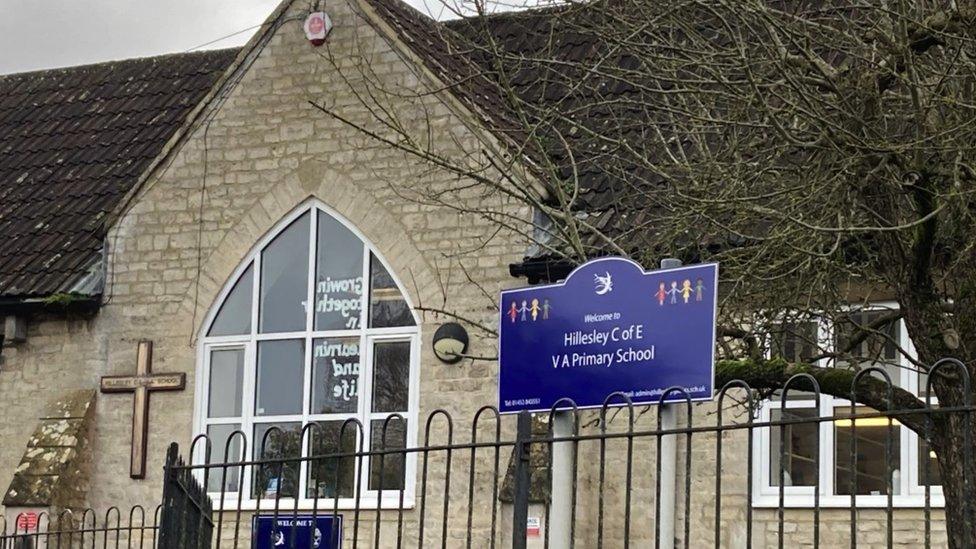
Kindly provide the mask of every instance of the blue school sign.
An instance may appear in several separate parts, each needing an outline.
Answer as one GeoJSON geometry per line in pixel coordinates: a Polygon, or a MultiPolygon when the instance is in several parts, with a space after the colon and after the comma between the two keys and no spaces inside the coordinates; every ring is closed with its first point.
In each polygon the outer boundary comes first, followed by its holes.
{"type": "MultiPolygon", "coordinates": [[[[714,351],[718,264],[705,264],[647,272],[629,259],[612,257],[593,260],[575,269],[563,283],[510,290],[501,292],[499,404],[500,412],[547,411],[561,398],[571,398],[580,408],[602,406],[608,394],[624,392],[636,403],[657,403],[665,390],[675,386],[684,388],[694,400],[711,400],[714,381],[714,351]]],[[[671,393],[666,401],[683,400],[683,395],[671,393]]]]}
{"type": "Polygon", "coordinates": [[[283,511],[276,520],[274,515],[258,515],[253,518],[252,531],[252,549],[340,549],[342,544],[342,516],[324,515],[286,515],[283,511]]]}

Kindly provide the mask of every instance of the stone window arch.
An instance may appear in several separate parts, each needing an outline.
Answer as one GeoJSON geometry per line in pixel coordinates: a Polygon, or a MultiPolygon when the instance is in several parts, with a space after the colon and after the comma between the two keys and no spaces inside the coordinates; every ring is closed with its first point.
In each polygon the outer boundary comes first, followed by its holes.
{"type": "MultiPolygon", "coordinates": [[[[208,435],[211,445],[211,463],[265,458],[300,457],[355,452],[361,440],[364,450],[382,450],[381,428],[386,417],[399,413],[407,422],[389,421],[386,450],[416,445],[420,332],[418,318],[403,288],[379,253],[354,226],[320,202],[312,201],[288,215],[256,246],[221,291],[205,321],[199,342],[195,433],[208,435]],[[362,431],[349,424],[340,443],[340,426],[352,418],[362,423],[362,431]],[[244,454],[237,432],[247,434],[247,450],[244,454]],[[232,439],[225,456],[227,439],[232,439]]],[[[276,497],[310,505],[318,498],[338,498],[341,506],[378,504],[381,473],[383,506],[411,501],[416,455],[387,454],[381,469],[366,457],[290,462],[280,471],[270,467],[245,467],[243,475],[235,468],[210,470],[207,489],[233,502],[240,491],[245,506],[276,497]]],[[[200,446],[193,459],[200,463],[206,458],[200,446]]]]}

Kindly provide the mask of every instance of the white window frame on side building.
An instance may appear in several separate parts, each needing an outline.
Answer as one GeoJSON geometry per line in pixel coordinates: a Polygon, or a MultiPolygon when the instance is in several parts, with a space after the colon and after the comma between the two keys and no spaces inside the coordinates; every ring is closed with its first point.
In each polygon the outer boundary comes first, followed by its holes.
{"type": "MultiPolygon", "coordinates": [[[[898,443],[894,468],[900,471],[894,480],[892,506],[902,508],[916,508],[925,506],[925,487],[921,484],[922,464],[919,458],[919,437],[909,429],[896,423],[894,427],[898,443]]],[[[772,452],[780,452],[771,431],[780,427],[758,428],[753,441],[755,459],[753,465],[753,506],[760,508],[779,507],[778,469],[773,472],[772,452]]],[[[833,422],[823,422],[817,426],[819,463],[819,506],[824,507],[849,507],[852,499],[850,495],[840,493],[835,485],[835,466],[840,461],[835,460],[834,427],[833,422]]],[[[850,400],[821,394],[820,403],[815,403],[812,394],[808,398],[797,389],[798,397],[789,399],[786,404],[787,408],[815,408],[816,416],[850,415],[850,400]]],[[[917,395],[923,390],[924,380],[905,356],[899,352],[897,360],[897,378],[892,379],[893,383],[917,395]]],[[[784,506],[791,508],[811,508],[815,506],[814,486],[784,486],[784,506]]],[[[829,351],[835,343],[834,330],[827,319],[819,318],[808,321],[817,323],[818,346],[829,351]]],[[[882,508],[887,506],[888,499],[886,494],[856,494],[855,502],[858,508],[882,508]]],[[[903,321],[897,320],[898,346],[911,356],[915,356],[915,350],[903,321]]],[[[756,422],[770,422],[773,411],[782,408],[778,397],[762,404],[756,422]]],[[[897,311],[897,304],[892,302],[876,302],[867,307],[858,307],[863,311],[897,311]]],[[[944,501],[941,486],[933,485],[930,490],[932,507],[943,507],[944,501]]],[[[832,359],[822,359],[815,362],[818,367],[833,367],[832,359]]],[[[936,405],[938,400],[933,397],[932,404],[936,405]]],[[[842,460],[850,459],[845,455],[842,460]]]]}
{"type": "MultiPolygon", "coordinates": [[[[419,402],[420,319],[401,281],[376,249],[354,225],[319,200],[309,200],[288,214],[255,245],[221,290],[203,323],[198,342],[197,369],[195,389],[194,435],[206,434],[209,427],[227,425],[226,430],[237,427],[247,434],[247,461],[256,459],[255,450],[262,442],[255,438],[255,425],[287,422],[300,423],[332,422],[333,428],[350,419],[358,420],[363,426],[363,450],[369,451],[375,423],[393,413],[373,411],[373,357],[376,344],[399,342],[409,345],[409,361],[407,409],[396,411],[406,419],[405,445],[408,449],[417,445],[419,402]],[[315,308],[308,303],[316,303],[317,278],[318,224],[328,216],[362,242],[362,285],[359,308],[361,321],[353,328],[319,330],[316,325],[315,308]],[[308,213],[308,277],[305,299],[300,303],[306,317],[304,330],[260,333],[259,316],[263,252],[275,239],[308,213]],[[261,342],[303,341],[301,412],[259,417],[257,406],[258,349],[261,342]],[[315,342],[327,339],[358,342],[358,372],[352,374],[358,383],[355,411],[317,413],[312,409],[315,342]],[[211,361],[214,351],[240,349],[243,353],[239,410],[229,417],[210,417],[211,361]],[[249,332],[235,335],[208,335],[236,284],[250,267],[251,273],[249,332]],[[403,311],[400,301],[406,304],[412,324],[371,328],[373,299],[372,276],[380,265],[396,286],[382,288],[403,311]]],[[[415,451],[405,455],[403,490],[384,486],[381,500],[375,487],[371,488],[371,467],[368,457],[361,458],[362,471],[353,469],[354,493],[337,499],[338,509],[363,508],[412,508],[415,503],[417,457],[415,451]]],[[[222,477],[221,468],[211,469],[209,490],[215,503],[222,501],[225,508],[274,509],[274,498],[255,496],[261,489],[253,486],[256,467],[246,466],[241,480],[243,497],[238,501],[238,485],[222,490],[219,477],[214,490],[214,476],[222,477]]],[[[337,503],[335,497],[319,495],[317,501],[310,494],[309,461],[302,461],[298,473],[297,500],[282,495],[278,504],[281,508],[330,509],[337,503]]],[[[231,447],[232,455],[223,460],[223,441],[215,441],[211,450],[211,462],[235,462],[242,457],[240,448],[231,447]]],[[[205,444],[199,441],[192,458],[196,465],[206,460],[205,444]]],[[[302,456],[308,456],[316,428],[309,428],[312,432],[302,440],[302,456]]],[[[347,434],[358,430],[352,422],[346,426],[347,434]]],[[[389,422],[392,434],[397,420],[389,422]]],[[[384,470],[389,472],[390,463],[385,463],[384,470]]],[[[322,489],[322,478],[315,482],[322,489]]],[[[400,345],[398,352],[407,351],[400,345]]]]}

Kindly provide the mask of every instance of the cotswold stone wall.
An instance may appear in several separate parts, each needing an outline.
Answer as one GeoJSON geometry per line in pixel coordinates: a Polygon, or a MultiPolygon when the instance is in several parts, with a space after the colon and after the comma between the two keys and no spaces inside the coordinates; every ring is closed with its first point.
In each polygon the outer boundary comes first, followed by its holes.
{"type": "MultiPolygon", "coordinates": [[[[308,3],[299,3],[207,125],[199,128],[117,222],[108,239],[109,269],[103,305],[96,319],[32,318],[27,342],[4,352],[0,385],[0,487],[7,486],[47,400],[37,395],[96,387],[100,375],[133,373],[137,340],[154,340],[154,372],[186,372],[187,391],[152,395],[147,477],[137,482],[128,478],[131,395],[98,395],[91,438],[93,460],[87,504],[102,511],[110,506],[154,505],[160,500],[162,463],[168,443],[177,440],[185,450],[192,439],[198,359],[197,336],[204,318],[237,266],[280,219],[311,198],[318,199],[351,221],[391,264],[414,305],[440,307],[491,326],[498,315],[490,298],[502,288],[522,284],[508,276],[508,264],[520,259],[526,244],[510,233],[493,234],[495,227],[480,217],[400,197],[403,190],[448,188],[457,180],[376,142],[314,109],[308,101],[320,101],[359,124],[374,124],[350,88],[362,91],[362,68],[392,89],[422,89],[422,80],[345,0],[326,4],[335,26],[327,46],[312,49],[301,32],[299,16],[308,3]]],[[[422,313],[421,416],[442,407],[456,417],[455,440],[467,440],[472,417],[479,407],[495,402],[496,366],[487,360],[446,365],[433,358],[429,339],[445,318],[422,313]]],[[[604,548],[622,544],[624,455],[620,440],[608,445],[604,494],[598,493],[600,448],[593,442],[580,446],[578,548],[596,546],[597,510],[602,496],[605,505],[604,548]]],[[[714,501],[714,438],[697,436],[693,463],[691,548],[710,543],[714,501]]],[[[730,548],[745,544],[745,444],[740,437],[729,441],[723,473],[727,506],[721,528],[730,548]]],[[[404,100],[397,112],[422,135],[429,132],[438,148],[451,150],[455,139],[472,140],[459,117],[432,95],[421,102],[404,100]]],[[[646,438],[635,444],[633,546],[648,547],[653,530],[655,446],[646,438]]],[[[461,451],[453,456],[447,547],[465,546],[467,530],[468,456],[461,451]]],[[[445,455],[431,457],[427,533],[432,546],[440,537],[443,487],[445,455]]],[[[457,203],[475,209],[487,205],[523,220],[531,213],[501,197],[470,190],[457,203]]],[[[846,545],[845,511],[824,512],[824,540],[835,546],[846,545]]],[[[755,547],[773,545],[776,533],[775,511],[756,511],[755,547]]],[[[479,452],[475,498],[484,503],[490,496],[492,452],[479,452]]],[[[863,547],[880,544],[884,525],[880,511],[862,511],[863,547]]],[[[807,538],[812,513],[791,510],[790,544],[807,538]]],[[[491,514],[478,512],[472,517],[474,547],[487,547],[491,514]]],[[[897,511],[897,529],[908,529],[917,541],[920,511],[897,511]]],[[[472,355],[495,355],[494,343],[472,328],[472,355]]],[[[397,512],[383,512],[382,539],[393,544],[397,512]]],[[[416,539],[419,508],[403,511],[408,539],[416,539]]],[[[371,540],[373,512],[363,513],[359,540],[371,540]]],[[[646,430],[657,423],[654,411],[642,415],[637,426],[646,430]]],[[[714,419],[707,405],[696,406],[696,417],[714,419]]],[[[497,516],[499,532],[508,532],[509,515],[497,516]]],[[[437,428],[431,442],[446,442],[445,429],[437,428]]],[[[247,540],[249,521],[244,520],[239,535],[247,540]]],[[[507,450],[500,453],[503,472],[510,456],[507,450]]],[[[618,416],[610,428],[620,429],[625,420],[618,416]]],[[[220,535],[234,539],[227,524],[220,535]]]]}
{"type": "MultiPolygon", "coordinates": [[[[6,492],[22,459],[27,451],[31,436],[49,413],[47,409],[53,402],[80,389],[92,390],[97,387],[97,377],[104,368],[109,337],[96,331],[94,320],[76,316],[68,318],[45,315],[32,318],[28,326],[28,336],[26,342],[5,346],[0,357],[0,491],[6,492]]],[[[128,452],[128,442],[123,442],[121,448],[128,452]]]]}
{"type": "MultiPolygon", "coordinates": [[[[712,432],[694,433],[691,440],[690,492],[686,493],[686,438],[684,434],[677,437],[677,479],[675,525],[677,547],[715,547],[716,481],[721,483],[721,519],[718,527],[723,547],[745,547],[747,538],[748,486],[748,430],[728,430],[722,438],[722,461],[720,471],[716,476],[716,434],[712,432]],[[687,505],[690,529],[685,546],[685,515],[687,505]]],[[[599,441],[580,442],[580,499],[578,503],[577,547],[596,548],[599,528],[599,505],[603,505],[603,547],[623,547],[625,525],[627,460],[627,438],[609,439],[602,460],[599,441]],[[604,490],[599,490],[601,461],[604,472],[604,490]]],[[[657,446],[657,436],[635,436],[632,450],[630,547],[652,547],[654,543],[657,446]]],[[[924,510],[904,508],[893,511],[893,547],[924,547],[924,510]]],[[[820,509],[820,547],[850,547],[850,508],[825,508],[820,509]]],[[[857,547],[887,548],[887,517],[884,509],[861,508],[857,513],[857,547]]],[[[813,509],[785,509],[784,541],[785,547],[813,547],[813,509]]],[[[776,547],[779,542],[777,508],[752,508],[752,547],[776,547]]],[[[714,427],[718,424],[716,403],[697,403],[692,405],[694,427],[714,427]]],[[[638,407],[635,411],[634,431],[647,433],[657,429],[657,410],[638,407]]],[[[946,540],[942,509],[932,508],[931,547],[946,547],[946,540]]],[[[627,433],[628,417],[624,409],[609,411],[607,433],[627,433]]],[[[742,406],[730,406],[731,398],[725,401],[724,425],[744,424],[747,420],[742,406]]],[[[584,435],[601,432],[596,412],[588,412],[582,422],[584,435]]],[[[685,406],[677,405],[678,427],[687,426],[685,406]]],[[[757,450],[753,458],[757,465],[761,457],[757,450]]],[[[758,440],[761,431],[757,427],[753,435],[758,440]]]]}
{"type": "MultiPolygon", "coordinates": [[[[120,499],[153,500],[159,492],[159,467],[168,442],[175,440],[186,446],[191,440],[197,360],[196,338],[202,322],[224,284],[261,238],[291,211],[313,198],[322,201],[356,226],[391,265],[414,305],[444,307],[465,317],[493,323],[494,307],[477,286],[492,294],[517,282],[508,277],[506,265],[520,258],[526,245],[505,234],[489,240],[494,228],[475,215],[461,215],[450,209],[423,205],[397,195],[416,187],[428,189],[456,185],[456,179],[382,145],[313,108],[308,101],[321,101],[355,122],[374,127],[376,123],[353,93],[359,69],[367,70],[389,88],[416,90],[422,85],[406,64],[345,1],[328,5],[335,27],[327,47],[311,48],[296,19],[307,6],[299,2],[209,123],[194,134],[159,178],[139,196],[109,237],[112,248],[106,305],[99,319],[99,328],[112,333],[105,373],[131,372],[136,348],[127,342],[138,337],[154,339],[154,371],[185,371],[190,385],[185,392],[153,396],[149,457],[155,458],[145,482],[132,483],[125,478],[128,434],[129,399],[102,395],[98,408],[96,445],[106,451],[93,470],[91,502],[105,506],[120,499]],[[462,256],[466,276],[451,256],[470,249],[480,250],[474,255],[462,256]]],[[[494,368],[483,362],[446,365],[433,358],[429,338],[445,318],[422,313],[421,410],[445,407],[464,414],[494,399],[494,368]]],[[[453,138],[470,139],[460,120],[432,95],[421,102],[403,100],[398,112],[422,134],[428,122],[437,148],[451,147],[453,138]]],[[[471,193],[459,205],[500,208],[527,220],[529,215],[495,197],[471,193]]],[[[493,354],[489,343],[476,338],[471,352],[493,354]]]]}
{"type": "MultiPolygon", "coordinates": [[[[489,295],[519,282],[508,276],[507,265],[520,259],[527,244],[508,234],[493,235],[495,227],[479,217],[402,198],[397,192],[455,186],[457,178],[436,172],[404,154],[382,146],[309,105],[309,100],[322,101],[352,120],[368,125],[374,123],[353,93],[360,67],[391,89],[421,90],[421,80],[346,1],[328,5],[335,27],[327,47],[312,48],[303,35],[299,18],[308,5],[299,2],[207,125],[199,127],[168,164],[135,199],[108,236],[109,268],[103,306],[95,319],[67,321],[55,318],[33,318],[27,343],[5,351],[0,381],[0,484],[7,486],[47,400],[35,396],[75,388],[96,388],[100,375],[133,373],[137,340],[154,340],[154,372],[186,372],[189,387],[184,392],[152,394],[147,479],[135,482],[128,477],[131,395],[98,395],[92,437],[93,462],[88,504],[96,508],[158,502],[165,446],[176,440],[186,449],[192,437],[198,330],[221,289],[254,246],[284,216],[312,198],[320,200],[352,222],[389,262],[414,305],[441,307],[490,325],[497,318],[489,295]],[[333,61],[343,69],[347,81],[334,69],[333,61]]],[[[444,407],[468,418],[477,406],[494,401],[495,367],[486,361],[447,366],[433,358],[429,338],[447,318],[426,312],[422,315],[421,404],[423,412],[444,407]]],[[[453,147],[453,139],[471,140],[461,120],[432,95],[416,101],[403,101],[399,113],[423,135],[429,128],[436,148],[453,147]]],[[[459,198],[458,206],[490,207],[528,221],[531,214],[499,197],[473,191],[459,198]]],[[[494,348],[472,329],[472,353],[493,355],[494,348]]]]}

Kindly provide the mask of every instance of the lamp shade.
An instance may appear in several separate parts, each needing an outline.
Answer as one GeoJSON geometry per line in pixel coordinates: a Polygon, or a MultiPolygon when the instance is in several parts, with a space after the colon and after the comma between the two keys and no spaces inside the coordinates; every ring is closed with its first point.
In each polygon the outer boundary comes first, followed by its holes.
{"type": "Polygon", "coordinates": [[[436,331],[433,337],[433,350],[438,359],[445,363],[451,364],[459,362],[467,351],[469,340],[468,335],[464,327],[457,323],[451,322],[440,326],[436,331]]]}

